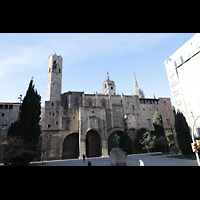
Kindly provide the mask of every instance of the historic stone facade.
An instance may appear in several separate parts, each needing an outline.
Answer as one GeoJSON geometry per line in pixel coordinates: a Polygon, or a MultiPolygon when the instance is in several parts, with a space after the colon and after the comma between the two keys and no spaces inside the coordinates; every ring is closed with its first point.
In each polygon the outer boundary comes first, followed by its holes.
{"type": "Polygon", "coordinates": [[[0,162],[2,162],[3,156],[3,145],[7,137],[7,132],[9,128],[12,123],[13,122],[18,120],[19,114],[20,103],[16,103],[0,102],[0,162]]]}
{"type": "Polygon", "coordinates": [[[75,158],[81,158],[84,153],[87,157],[108,156],[112,148],[112,141],[115,132],[123,133],[126,126],[130,138],[134,141],[135,135],[135,131],[143,127],[153,130],[153,117],[155,110],[159,111],[163,118],[163,124],[165,129],[171,130],[171,124],[174,125],[174,118],[171,103],[169,98],[145,98],[142,90],[138,88],[135,74],[134,77],[134,90],[133,95],[116,95],[116,90],[115,83],[109,79],[109,75],[107,72],[107,80],[103,82],[103,94],[98,93],[94,94],[86,94],[83,92],[73,92],[71,91],[61,94],[62,66],[62,57],[55,54],[49,56],[49,61],[47,81],[47,94],[45,104],[44,120],[42,129],[44,130],[41,135],[42,143],[42,150],[44,150],[44,160],[75,158]]]}

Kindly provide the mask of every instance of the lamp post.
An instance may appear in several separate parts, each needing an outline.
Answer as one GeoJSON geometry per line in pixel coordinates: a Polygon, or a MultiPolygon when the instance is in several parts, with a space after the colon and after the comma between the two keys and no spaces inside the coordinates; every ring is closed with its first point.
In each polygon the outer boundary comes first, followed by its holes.
{"type": "MultiPolygon", "coordinates": [[[[194,126],[197,120],[200,116],[200,114],[195,120],[193,125],[192,132],[192,139],[193,143],[195,143],[194,136],[194,126]]],[[[197,161],[198,166],[200,166],[200,163],[199,159],[198,150],[196,150],[195,153],[197,161]]]]}

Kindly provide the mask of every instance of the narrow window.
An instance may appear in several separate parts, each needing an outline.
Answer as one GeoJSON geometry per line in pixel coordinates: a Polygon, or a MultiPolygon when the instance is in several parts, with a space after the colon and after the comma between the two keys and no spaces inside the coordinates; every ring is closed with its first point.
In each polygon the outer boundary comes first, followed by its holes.
{"type": "Polygon", "coordinates": [[[51,124],[48,124],[48,128],[52,127],[51,126],[51,124]]]}
{"type": "Polygon", "coordinates": [[[132,105],[132,109],[134,110],[134,105],[132,105]]]}
{"type": "Polygon", "coordinates": [[[170,121],[167,117],[166,119],[167,125],[170,126],[170,121]]]}
{"type": "Polygon", "coordinates": [[[152,125],[151,119],[147,119],[147,123],[148,127],[151,127],[152,125]]]}

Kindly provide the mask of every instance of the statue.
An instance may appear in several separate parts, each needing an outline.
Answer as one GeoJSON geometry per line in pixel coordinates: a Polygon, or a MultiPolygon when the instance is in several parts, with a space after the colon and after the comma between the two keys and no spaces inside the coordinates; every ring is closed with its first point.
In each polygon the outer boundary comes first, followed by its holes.
{"type": "Polygon", "coordinates": [[[125,152],[121,149],[123,148],[119,148],[120,137],[115,133],[114,136],[113,141],[114,149],[113,147],[110,153],[110,165],[115,166],[126,166],[126,157],[125,152]]]}
{"type": "Polygon", "coordinates": [[[117,136],[116,132],[114,135],[113,143],[115,148],[119,148],[119,144],[120,138],[121,137],[117,136]]]}

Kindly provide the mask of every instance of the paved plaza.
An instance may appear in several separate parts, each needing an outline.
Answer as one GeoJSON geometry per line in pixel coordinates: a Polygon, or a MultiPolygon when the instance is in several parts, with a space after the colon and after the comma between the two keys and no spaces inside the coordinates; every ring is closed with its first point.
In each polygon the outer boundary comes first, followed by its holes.
{"type": "MultiPolygon", "coordinates": [[[[127,158],[126,162],[127,166],[140,166],[139,161],[140,158],[144,163],[144,166],[197,166],[197,162],[196,160],[182,159],[171,158],[167,157],[164,155],[158,155],[154,156],[147,154],[137,154],[133,155],[128,155],[127,158]]],[[[100,157],[96,158],[86,158],[84,163],[82,159],[73,159],[54,161],[44,161],[45,165],[41,165],[44,166],[87,166],[89,159],[91,162],[93,167],[94,166],[111,166],[110,163],[110,157],[100,157]]]]}

